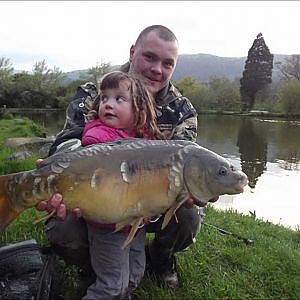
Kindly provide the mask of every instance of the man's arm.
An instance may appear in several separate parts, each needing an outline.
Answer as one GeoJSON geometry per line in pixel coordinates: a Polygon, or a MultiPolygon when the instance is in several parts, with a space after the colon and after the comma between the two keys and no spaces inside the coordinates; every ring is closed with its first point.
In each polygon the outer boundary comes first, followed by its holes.
{"type": "Polygon", "coordinates": [[[172,139],[175,140],[181,139],[185,140],[189,140],[194,142],[196,141],[197,133],[197,117],[195,116],[193,116],[186,119],[181,123],[177,125],[174,129],[172,139]]]}
{"type": "Polygon", "coordinates": [[[56,137],[55,141],[50,148],[49,156],[55,153],[59,145],[71,139],[76,139],[81,140],[82,131],[85,124],[85,116],[92,106],[97,94],[96,86],[89,82],[85,84],[78,87],[76,92],[73,98],[69,104],[66,110],[66,120],[64,126],[62,130],[56,137]]]}

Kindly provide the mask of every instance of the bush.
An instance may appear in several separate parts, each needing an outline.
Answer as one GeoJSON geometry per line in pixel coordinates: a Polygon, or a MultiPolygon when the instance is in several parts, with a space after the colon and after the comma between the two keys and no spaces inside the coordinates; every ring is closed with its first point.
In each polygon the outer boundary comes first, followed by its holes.
{"type": "Polygon", "coordinates": [[[278,96],[278,106],[280,111],[285,113],[298,114],[300,113],[300,81],[298,80],[290,80],[285,82],[279,91],[278,96]]]}
{"type": "Polygon", "coordinates": [[[7,112],[6,112],[2,115],[2,119],[8,120],[12,120],[14,118],[12,114],[7,112]]]}

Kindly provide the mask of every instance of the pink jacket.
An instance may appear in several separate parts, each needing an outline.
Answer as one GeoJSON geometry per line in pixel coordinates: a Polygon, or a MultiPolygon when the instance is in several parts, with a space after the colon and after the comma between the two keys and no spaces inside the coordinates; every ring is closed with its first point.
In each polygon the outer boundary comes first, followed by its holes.
{"type": "Polygon", "coordinates": [[[82,137],[82,145],[85,146],[98,143],[101,143],[113,141],[123,138],[134,138],[135,136],[129,134],[122,129],[113,128],[106,125],[98,119],[92,121],[87,123],[85,126],[82,137]]]}

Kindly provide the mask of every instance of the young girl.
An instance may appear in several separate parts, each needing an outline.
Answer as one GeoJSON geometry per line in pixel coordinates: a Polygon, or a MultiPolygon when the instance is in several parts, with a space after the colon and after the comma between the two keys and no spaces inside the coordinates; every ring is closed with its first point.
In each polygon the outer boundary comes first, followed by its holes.
{"type": "MultiPolygon", "coordinates": [[[[100,92],[94,103],[94,110],[90,111],[87,116],[89,120],[86,124],[83,132],[82,141],[83,146],[97,143],[113,141],[122,138],[138,137],[152,139],[163,137],[156,125],[154,102],[153,98],[140,81],[126,73],[116,71],[107,74],[102,79],[100,85],[100,92]]],[[[145,267],[145,259],[144,246],[145,232],[144,227],[140,229],[130,244],[124,249],[121,248],[128,234],[128,228],[118,232],[114,232],[115,228],[115,224],[100,224],[86,220],[88,230],[91,262],[94,270],[97,276],[96,282],[89,287],[86,296],[82,299],[125,299],[136,288],[142,278],[145,267]]]]}

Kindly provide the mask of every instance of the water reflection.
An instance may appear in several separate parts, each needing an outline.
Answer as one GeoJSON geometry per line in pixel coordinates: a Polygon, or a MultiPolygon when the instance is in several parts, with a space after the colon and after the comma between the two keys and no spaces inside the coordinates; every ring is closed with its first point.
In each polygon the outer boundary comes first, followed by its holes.
{"type": "Polygon", "coordinates": [[[298,200],[298,186],[300,182],[300,174],[299,170],[300,162],[300,121],[291,121],[279,119],[270,119],[214,115],[199,115],[199,122],[198,143],[203,146],[212,150],[226,157],[236,166],[241,168],[249,177],[249,188],[242,194],[230,196],[221,196],[219,201],[214,204],[215,208],[224,209],[232,208],[242,213],[247,214],[255,212],[257,217],[278,224],[290,227],[294,229],[300,222],[299,212],[300,204],[298,200]]]}
{"type": "Polygon", "coordinates": [[[241,120],[237,138],[237,146],[239,147],[240,157],[242,169],[247,175],[249,180],[249,187],[254,188],[258,179],[266,169],[267,155],[267,146],[266,134],[263,128],[259,128],[255,127],[251,119],[247,118],[241,120]]]}

